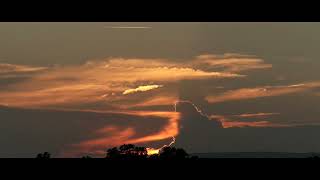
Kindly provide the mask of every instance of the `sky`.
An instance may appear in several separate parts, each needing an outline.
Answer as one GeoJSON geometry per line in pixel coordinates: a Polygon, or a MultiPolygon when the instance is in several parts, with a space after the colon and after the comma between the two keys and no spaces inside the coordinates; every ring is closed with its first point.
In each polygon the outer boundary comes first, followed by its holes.
{"type": "Polygon", "coordinates": [[[103,157],[107,148],[129,143],[145,146],[151,152],[157,152],[162,147],[168,145],[185,148],[190,153],[225,152],[320,152],[320,123],[319,116],[320,94],[320,65],[318,49],[320,42],[320,23],[247,23],[181,22],[159,23],[139,22],[60,23],[26,23],[0,23],[0,157],[35,157],[37,153],[48,151],[55,157],[79,157],[83,155],[103,157]]]}

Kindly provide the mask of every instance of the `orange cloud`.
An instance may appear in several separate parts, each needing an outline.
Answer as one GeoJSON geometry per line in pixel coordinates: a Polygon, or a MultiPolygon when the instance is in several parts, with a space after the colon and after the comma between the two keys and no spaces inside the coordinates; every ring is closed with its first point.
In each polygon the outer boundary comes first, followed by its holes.
{"type": "Polygon", "coordinates": [[[247,119],[239,120],[234,120],[233,118],[264,118],[271,116],[281,114],[279,113],[253,113],[251,114],[230,115],[213,115],[209,116],[210,121],[211,120],[217,120],[221,122],[223,128],[243,128],[247,127],[258,128],[265,128],[269,127],[278,128],[290,127],[309,126],[317,126],[320,124],[315,122],[311,122],[295,123],[297,122],[289,123],[283,123],[271,122],[266,120],[250,121],[245,120],[247,119]]]}
{"type": "Polygon", "coordinates": [[[210,95],[205,98],[209,103],[216,103],[229,101],[233,101],[240,100],[257,98],[264,97],[278,96],[293,93],[301,92],[314,88],[320,87],[320,82],[307,82],[309,83],[291,85],[285,86],[270,86],[251,88],[245,88],[233,90],[231,90],[219,95],[210,95]]]}
{"type": "Polygon", "coordinates": [[[130,94],[138,92],[142,92],[147,91],[154,89],[156,89],[164,86],[162,85],[147,85],[143,86],[139,86],[138,88],[133,89],[129,89],[125,90],[122,94],[127,95],[125,94],[130,94]]]}
{"type": "MultiPolygon", "coordinates": [[[[167,119],[168,121],[167,125],[163,127],[160,131],[155,133],[140,137],[135,137],[137,133],[136,133],[135,129],[129,127],[129,128],[122,129],[118,127],[110,125],[102,128],[95,131],[94,134],[99,135],[99,137],[83,141],[77,144],[71,145],[71,151],[70,148],[67,152],[63,152],[64,156],[67,154],[74,156],[77,154],[83,154],[91,152],[96,152],[102,149],[109,147],[116,146],[124,144],[130,144],[147,143],[147,142],[163,140],[173,137],[177,135],[179,130],[178,127],[178,122],[180,117],[180,113],[174,112],[145,111],[125,111],[123,112],[111,112],[114,113],[125,114],[130,115],[148,117],[152,118],[153,117],[159,117],[167,119]]],[[[105,111],[84,111],[89,112],[110,113],[105,111]]],[[[149,147],[150,151],[154,148],[150,148],[149,147]]],[[[106,153],[104,151],[101,155],[106,153]]],[[[99,155],[97,152],[95,155],[99,155]]]]}
{"type": "Polygon", "coordinates": [[[265,69],[272,68],[272,64],[265,64],[263,60],[251,55],[232,54],[216,55],[208,54],[206,55],[201,55],[196,58],[197,59],[192,62],[195,64],[201,65],[203,64],[213,68],[225,68],[225,71],[232,72],[237,72],[254,69],[265,69]]]}
{"type": "MultiPolygon", "coordinates": [[[[111,134],[111,135],[105,138],[106,137],[90,140],[89,140],[82,142],[78,145],[81,148],[89,149],[92,148],[100,148],[98,149],[104,148],[108,146],[116,146],[120,144],[124,144],[127,143],[128,139],[135,134],[135,132],[132,128],[128,128],[124,130],[121,131],[121,130],[108,127],[108,132],[106,132],[111,134]]],[[[100,131],[102,130],[97,130],[100,131]]]]}
{"type": "Polygon", "coordinates": [[[74,144],[64,149],[59,156],[62,157],[77,157],[81,156],[85,154],[92,154],[98,157],[102,157],[105,156],[106,152],[104,149],[108,147],[119,146],[117,145],[125,144],[129,138],[135,134],[135,130],[131,128],[127,128],[123,130],[110,126],[112,127],[107,127],[97,131],[97,133],[102,133],[99,131],[103,131],[108,130],[104,133],[106,133],[109,135],[106,137],[98,138],[96,139],[86,140],[78,144],[74,144]]]}
{"type": "Polygon", "coordinates": [[[170,106],[173,105],[179,98],[177,96],[171,95],[163,95],[161,96],[157,96],[150,98],[149,98],[142,102],[137,104],[134,104],[128,107],[144,107],[149,106],[166,105],[170,106]]]}
{"type": "Polygon", "coordinates": [[[180,113],[176,112],[139,112],[138,114],[142,115],[143,116],[153,116],[164,117],[168,118],[168,123],[163,129],[163,130],[155,134],[154,134],[140,138],[134,139],[129,142],[134,143],[139,143],[162,140],[165,139],[178,135],[179,131],[178,125],[180,117],[180,113]]]}
{"type": "Polygon", "coordinates": [[[233,117],[249,118],[261,117],[265,117],[273,115],[278,115],[281,113],[249,113],[247,114],[233,115],[233,117]]]}
{"type": "Polygon", "coordinates": [[[135,89],[129,88],[137,84],[158,82],[161,83],[176,82],[181,80],[190,79],[219,78],[233,78],[244,77],[244,75],[226,72],[205,71],[193,68],[190,63],[173,63],[172,61],[164,59],[133,59],[112,58],[102,61],[90,61],[85,64],[81,65],[57,66],[49,68],[12,65],[1,65],[7,69],[11,68],[10,72],[20,72],[39,71],[39,73],[33,75],[27,80],[10,85],[9,90],[0,90],[0,104],[5,104],[10,106],[25,107],[57,106],[64,105],[69,105],[83,103],[107,103],[111,104],[123,100],[128,100],[129,96],[123,97],[119,95],[124,94],[130,94],[136,92],[145,91],[161,87],[163,85],[155,85],[141,86],[135,89]]]}
{"type": "MultiPolygon", "coordinates": [[[[251,127],[257,127],[255,128],[262,127],[290,127],[295,126],[297,125],[289,124],[282,124],[272,123],[268,121],[250,121],[252,122],[244,121],[237,121],[231,120],[228,116],[218,115],[212,115],[211,114],[210,119],[219,120],[224,128],[234,128],[251,127]]],[[[252,117],[251,115],[250,117],[252,117]]]]}
{"type": "Polygon", "coordinates": [[[17,73],[28,72],[32,72],[39,71],[47,69],[47,67],[39,67],[29,66],[21,65],[9,64],[3,63],[1,64],[0,62],[0,74],[7,73],[17,73]]]}
{"type": "MultiPolygon", "coordinates": [[[[17,107],[43,109],[77,110],[85,112],[110,113],[112,108],[112,113],[126,114],[136,116],[165,118],[168,122],[159,132],[137,137],[136,129],[130,127],[126,128],[122,128],[110,125],[98,130],[92,134],[97,137],[75,144],[79,149],[92,152],[101,153],[101,149],[111,145],[113,146],[128,143],[143,143],[162,140],[177,136],[179,132],[178,124],[180,119],[180,113],[168,111],[128,111],[129,108],[141,107],[146,108],[151,106],[168,105],[174,105],[179,99],[178,88],[174,89],[176,83],[182,80],[193,80],[231,78],[242,78],[247,76],[245,75],[236,73],[235,71],[266,66],[263,61],[256,58],[237,54],[226,54],[220,57],[218,56],[214,60],[210,57],[199,56],[198,58],[185,61],[175,61],[168,59],[111,58],[95,61],[88,61],[87,63],[80,65],[56,66],[52,67],[39,67],[16,65],[0,64],[0,75],[7,73],[18,74],[22,72],[36,72],[23,81],[16,82],[11,84],[4,89],[0,89],[0,103],[12,107],[17,107]],[[123,96],[131,93],[149,91],[151,93],[140,93],[133,96],[123,96]],[[223,70],[213,70],[209,68],[223,67],[223,70]],[[150,91],[158,87],[158,91],[150,91]],[[148,94],[147,98],[144,94],[148,94]]],[[[204,115],[194,104],[193,105],[201,115],[204,115]]]]}
{"type": "Polygon", "coordinates": [[[291,125],[274,124],[269,122],[270,121],[259,121],[249,122],[233,121],[229,121],[231,122],[225,121],[227,122],[222,122],[224,128],[228,128],[241,127],[290,127],[291,125]]]}
{"type": "Polygon", "coordinates": [[[64,104],[77,103],[86,102],[86,103],[90,102],[94,102],[103,100],[103,96],[108,89],[107,87],[97,85],[89,84],[84,84],[82,85],[69,85],[61,86],[54,88],[49,88],[37,90],[24,91],[4,92],[0,92],[0,103],[5,104],[9,106],[26,107],[39,107],[43,106],[64,104]]]}

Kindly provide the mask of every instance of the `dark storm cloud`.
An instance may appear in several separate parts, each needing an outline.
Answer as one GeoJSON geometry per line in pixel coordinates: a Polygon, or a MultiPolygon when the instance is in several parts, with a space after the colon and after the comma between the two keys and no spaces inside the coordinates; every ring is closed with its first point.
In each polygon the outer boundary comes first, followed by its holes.
{"type": "Polygon", "coordinates": [[[267,152],[292,152],[293,148],[297,152],[311,152],[320,151],[320,143],[318,140],[320,137],[320,125],[310,126],[306,125],[291,127],[264,127],[256,128],[248,127],[236,128],[238,127],[224,129],[220,127],[219,123],[203,116],[189,103],[183,103],[180,109],[182,118],[180,122],[180,133],[176,141],[176,146],[185,148],[190,152],[267,152]]]}
{"type": "Polygon", "coordinates": [[[320,126],[300,126],[302,127],[278,128],[235,128],[221,129],[217,128],[210,131],[200,133],[185,133],[185,135],[177,141],[176,146],[182,147],[186,148],[189,152],[294,152],[316,152],[320,151],[320,144],[318,140],[320,137],[320,126]]]}

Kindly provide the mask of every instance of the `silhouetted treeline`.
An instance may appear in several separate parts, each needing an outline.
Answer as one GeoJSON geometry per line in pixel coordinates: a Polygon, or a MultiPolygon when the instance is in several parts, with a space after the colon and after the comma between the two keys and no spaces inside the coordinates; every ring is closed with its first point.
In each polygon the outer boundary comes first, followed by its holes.
{"type": "Polygon", "coordinates": [[[191,158],[194,159],[197,157],[190,157],[190,156],[185,150],[181,148],[169,147],[165,147],[160,150],[158,154],[148,155],[147,149],[144,147],[138,147],[134,145],[130,144],[125,144],[119,147],[120,148],[114,147],[109,149],[108,148],[106,157],[107,159],[118,160],[131,160],[140,159],[161,160],[173,160],[178,159],[176,160],[183,159],[187,159],[191,158]]]}
{"type": "Polygon", "coordinates": [[[45,153],[39,153],[36,158],[41,159],[49,159],[51,156],[51,154],[47,152],[43,152],[45,153]]]}
{"type": "MultiPolygon", "coordinates": [[[[199,158],[195,156],[190,156],[185,150],[181,148],[169,147],[165,147],[160,150],[159,153],[155,154],[149,155],[148,154],[147,148],[133,145],[134,144],[124,144],[119,147],[115,147],[107,149],[105,158],[109,160],[174,160],[191,159],[195,159],[199,158]]],[[[46,152],[38,154],[36,158],[43,159],[48,159],[51,157],[50,153],[46,152]]],[[[91,156],[84,156],[81,158],[87,159],[92,158],[91,156]]]]}
{"type": "MultiPolygon", "coordinates": [[[[170,147],[168,146],[161,149],[160,149],[159,153],[148,155],[148,151],[147,148],[133,145],[134,144],[125,144],[118,147],[113,147],[106,150],[106,154],[104,158],[110,160],[179,160],[190,159],[188,160],[200,159],[196,156],[190,156],[184,149],[180,148],[170,147]]],[[[47,159],[51,158],[51,154],[47,152],[43,152],[45,153],[39,153],[36,157],[36,158],[41,159],[47,159]]],[[[313,154],[309,157],[305,158],[319,160],[320,158],[317,154],[313,154]]],[[[87,155],[82,157],[84,159],[89,159],[94,157],[92,157],[87,155]]]]}
{"type": "Polygon", "coordinates": [[[139,147],[132,144],[123,144],[125,145],[121,145],[118,149],[118,147],[114,147],[107,150],[106,158],[111,159],[143,159],[147,158],[148,155],[147,150],[145,147],[139,147]]]}

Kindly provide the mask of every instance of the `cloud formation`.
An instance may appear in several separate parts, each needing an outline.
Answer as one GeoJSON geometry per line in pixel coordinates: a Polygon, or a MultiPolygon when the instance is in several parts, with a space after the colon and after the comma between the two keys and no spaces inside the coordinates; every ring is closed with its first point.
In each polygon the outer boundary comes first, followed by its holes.
{"type": "MultiPolygon", "coordinates": [[[[26,79],[9,85],[5,88],[0,90],[0,105],[30,109],[38,109],[59,110],[59,112],[93,113],[102,116],[109,114],[117,114],[121,116],[132,116],[133,122],[137,119],[150,119],[150,123],[156,119],[164,119],[164,125],[157,130],[146,134],[141,134],[144,130],[139,129],[140,126],[130,124],[124,127],[113,123],[106,124],[95,130],[83,140],[72,144],[72,153],[86,152],[105,153],[100,150],[107,147],[128,143],[139,144],[166,140],[178,136],[181,129],[186,130],[194,128],[194,124],[196,119],[208,120],[209,116],[204,113],[194,104],[190,101],[181,101],[179,97],[179,82],[185,80],[230,79],[246,78],[246,74],[238,73],[253,69],[266,69],[271,67],[262,60],[252,56],[236,54],[226,54],[222,55],[204,55],[185,61],[167,59],[147,58],[111,58],[99,60],[89,61],[84,64],[63,66],[57,65],[53,67],[39,67],[16,65],[0,65],[0,75],[9,73],[15,75],[21,73],[38,72],[32,74],[26,79]],[[147,91],[149,93],[137,93],[147,91]],[[167,109],[163,110],[164,105],[167,109]]],[[[207,121],[197,128],[218,128],[227,127],[229,122],[224,122],[218,121],[207,121]]]]}
{"type": "MultiPolygon", "coordinates": [[[[140,84],[160,83],[161,84],[175,83],[181,80],[193,80],[213,78],[237,78],[246,77],[243,75],[229,72],[207,71],[193,67],[191,60],[186,63],[181,63],[166,59],[144,59],[134,58],[130,59],[118,58],[108,58],[110,59],[90,61],[81,65],[77,65],[46,67],[37,67],[13,65],[3,65],[2,72],[30,72],[39,71],[39,73],[34,74],[24,81],[10,85],[7,90],[3,88],[0,92],[0,104],[18,107],[32,107],[55,106],[90,103],[115,104],[118,106],[126,107],[126,102],[131,102],[129,97],[124,97],[120,95],[144,91],[162,87],[162,85],[156,85],[144,86],[140,84]],[[134,86],[138,86],[138,89],[130,89],[134,86]],[[121,105],[121,101],[125,102],[121,105]]],[[[155,104],[155,100],[149,100],[149,103],[155,104]]],[[[138,100],[136,103],[142,105],[138,100]]]]}

